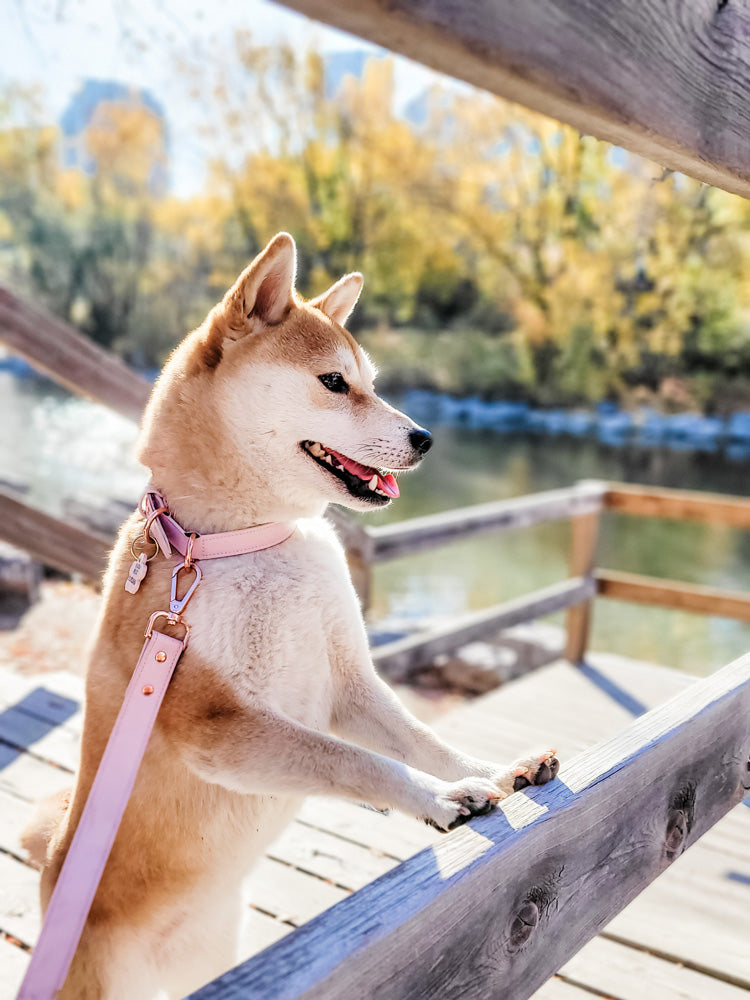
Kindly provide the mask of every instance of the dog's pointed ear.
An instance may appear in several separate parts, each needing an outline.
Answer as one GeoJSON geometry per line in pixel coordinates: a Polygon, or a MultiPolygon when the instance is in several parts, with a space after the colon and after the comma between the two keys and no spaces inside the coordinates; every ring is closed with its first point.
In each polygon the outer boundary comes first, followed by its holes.
{"type": "Polygon", "coordinates": [[[323,294],[312,300],[308,304],[320,310],[337,323],[343,326],[355,306],[363,286],[363,276],[357,271],[344,276],[323,294]]]}
{"type": "Polygon", "coordinates": [[[296,269],[296,247],[291,235],[283,232],[276,235],[265,248],[240,275],[235,284],[227,293],[224,300],[224,311],[234,331],[240,335],[250,330],[256,321],[271,326],[280,323],[294,304],[293,294],[296,269]]]}

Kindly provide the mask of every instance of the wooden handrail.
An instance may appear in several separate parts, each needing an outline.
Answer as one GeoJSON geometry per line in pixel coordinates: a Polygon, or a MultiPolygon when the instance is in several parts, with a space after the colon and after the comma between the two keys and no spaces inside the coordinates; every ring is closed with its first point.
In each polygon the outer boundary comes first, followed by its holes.
{"type": "Polygon", "coordinates": [[[750,529],[750,499],[702,492],[614,483],[609,483],[604,496],[604,504],[607,509],[626,515],[692,521],[714,524],[723,524],[737,528],[750,529]]]}
{"type": "Polygon", "coordinates": [[[23,357],[36,369],[71,391],[99,402],[135,421],[139,421],[151,390],[151,384],[117,357],[100,347],[66,323],[39,307],[21,298],[6,287],[0,285],[0,342],[23,357]]]}
{"type": "Polygon", "coordinates": [[[20,498],[0,489],[0,539],[27,552],[41,564],[53,567],[64,573],[80,574],[84,579],[98,586],[107,564],[108,556],[114,537],[92,530],[85,529],[67,520],[57,518],[27,504],[20,498]]]}
{"type": "Polygon", "coordinates": [[[452,652],[464,645],[484,638],[501,630],[590,601],[596,595],[596,586],[592,578],[579,577],[566,580],[488,608],[451,619],[441,625],[374,648],[373,659],[380,672],[392,678],[402,677],[415,667],[432,662],[437,656],[452,652]]]}
{"type": "Polygon", "coordinates": [[[731,618],[750,623],[750,595],[718,588],[693,585],[671,580],[605,569],[597,569],[594,574],[597,596],[612,599],[664,607],[679,610],[731,618]]]}
{"type": "Polygon", "coordinates": [[[365,529],[372,542],[371,563],[380,562],[488,532],[521,528],[548,521],[564,519],[590,513],[601,509],[607,485],[596,481],[586,481],[573,486],[502,500],[410,519],[390,525],[365,529]]]}
{"type": "Polygon", "coordinates": [[[616,736],[584,752],[562,768],[559,781],[509,797],[494,814],[478,820],[413,857],[272,946],[193,994],[191,1000],[268,1000],[306,1000],[315,997],[338,1000],[377,995],[399,998],[458,996],[470,1000],[496,996],[508,1000],[525,1000],[670,864],[747,794],[750,735],[750,654],[708,678],[696,682],[666,704],[639,718],[616,736]]]}

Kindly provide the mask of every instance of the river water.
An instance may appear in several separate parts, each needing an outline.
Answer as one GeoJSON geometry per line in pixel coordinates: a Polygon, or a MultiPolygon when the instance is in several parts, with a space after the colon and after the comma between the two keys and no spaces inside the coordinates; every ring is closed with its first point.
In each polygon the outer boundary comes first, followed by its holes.
{"type": "MultiPolygon", "coordinates": [[[[591,440],[498,435],[493,432],[443,427],[435,428],[436,444],[419,470],[401,479],[402,497],[389,508],[366,519],[373,524],[568,485],[579,479],[597,478],[746,495],[750,464],[729,462],[721,456],[659,449],[610,448],[591,440]]],[[[21,379],[0,371],[0,479],[27,486],[29,501],[59,514],[64,496],[76,496],[96,505],[113,497],[135,501],[147,475],[131,456],[135,426],[102,407],[70,397],[45,380],[21,379]]],[[[385,624],[484,607],[557,581],[567,576],[570,525],[562,521],[459,543],[376,567],[372,620],[385,624]]],[[[630,518],[609,514],[604,519],[598,557],[601,566],[720,587],[750,591],[750,534],[723,527],[630,518]]],[[[595,606],[592,646],[704,675],[750,649],[750,626],[734,621],[601,600],[595,606]]]]}

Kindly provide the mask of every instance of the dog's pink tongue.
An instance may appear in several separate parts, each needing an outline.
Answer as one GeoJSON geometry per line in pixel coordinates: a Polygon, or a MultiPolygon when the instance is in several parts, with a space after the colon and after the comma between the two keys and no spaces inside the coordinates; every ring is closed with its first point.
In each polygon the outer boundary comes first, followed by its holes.
{"type": "Polygon", "coordinates": [[[400,494],[398,486],[395,477],[389,473],[384,476],[378,475],[379,486],[382,491],[393,498],[398,498],[400,494]]]}
{"type": "Polygon", "coordinates": [[[394,476],[389,473],[384,476],[377,472],[377,470],[371,467],[365,466],[346,456],[329,449],[330,453],[335,456],[340,463],[347,471],[365,481],[369,481],[373,475],[377,475],[379,488],[385,493],[393,498],[398,498],[400,494],[398,486],[394,476]]]}

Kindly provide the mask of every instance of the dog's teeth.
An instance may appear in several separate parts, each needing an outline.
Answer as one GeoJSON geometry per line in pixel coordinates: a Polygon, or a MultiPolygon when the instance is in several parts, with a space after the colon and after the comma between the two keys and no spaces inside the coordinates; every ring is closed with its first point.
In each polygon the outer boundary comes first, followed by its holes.
{"type": "Polygon", "coordinates": [[[313,456],[317,457],[321,457],[325,454],[322,447],[319,443],[315,442],[310,445],[309,450],[313,456]]]}
{"type": "Polygon", "coordinates": [[[368,486],[371,491],[376,491],[378,484],[378,476],[374,475],[368,482],[368,486]]]}
{"type": "Polygon", "coordinates": [[[325,454],[324,461],[329,465],[333,464],[332,456],[328,454],[325,454]]]}

